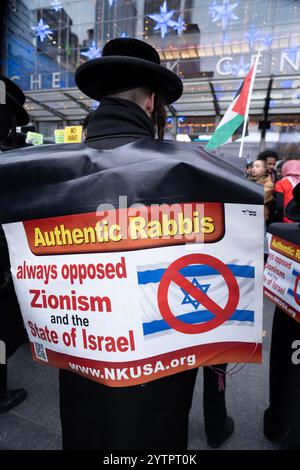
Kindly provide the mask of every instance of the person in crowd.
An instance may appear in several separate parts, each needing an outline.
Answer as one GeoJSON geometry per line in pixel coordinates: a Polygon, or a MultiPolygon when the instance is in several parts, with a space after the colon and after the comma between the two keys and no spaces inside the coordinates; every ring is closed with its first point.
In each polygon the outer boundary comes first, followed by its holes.
{"type": "MultiPolygon", "coordinates": [[[[265,410],[264,417],[264,436],[271,441],[276,441],[286,434],[287,440],[287,445],[289,450],[300,450],[300,408],[299,404],[300,390],[300,374],[299,353],[300,323],[287,313],[277,306],[275,310],[273,321],[272,336],[270,358],[269,389],[269,407],[265,410]],[[298,351],[294,348],[298,346],[298,351]]],[[[297,245],[300,245],[300,182],[293,188],[293,198],[288,204],[285,211],[287,219],[294,223],[286,224],[274,224],[272,230],[276,235],[297,245]]]]}
{"type": "MultiPolygon", "coordinates": [[[[281,196],[280,202],[283,206],[284,210],[293,198],[293,190],[300,181],[300,148],[297,146],[293,146],[293,151],[288,148],[285,162],[283,164],[281,172],[282,174],[282,179],[276,182],[275,186],[275,190],[278,195],[281,196]]],[[[283,221],[287,223],[292,221],[285,215],[283,221]]]]}
{"type": "Polygon", "coordinates": [[[252,175],[251,180],[264,187],[264,213],[266,224],[269,221],[273,207],[274,203],[273,194],[274,189],[274,185],[269,174],[268,174],[265,160],[262,159],[253,161],[252,170],[252,175]]]}
{"type": "Polygon", "coordinates": [[[246,179],[251,179],[252,177],[252,161],[251,163],[247,163],[245,166],[244,171],[244,175],[246,179]]]}
{"type": "Polygon", "coordinates": [[[267,171],[270,176],[273,183],[277,182],[277,178],[275,168],[276,164],[279,159],[279,155],[276,151],[268,149],[264,151],[259,153],[257,157],[257,160],[261,160],[265,161],[267,171]]]}
{"type": "Polygon", "coordinates": [[[87,115],[84,120],[82,124],[82,142],[84,142],[86,138],[87,133],[87,129],[89,122],[90,118],[90,114],[87,114],[87,115]]]}
{"type": "MultiPolygon", "coordinates": [[[[60,409],[64,449],[187,449],[188,421],[197,369],[193,369],[141,385],[121,388],[112,388],[92,381],[68,371],[60,370],[60,409]]],[[[151,45],[135,39],[123,38],[109,41],[104,47],[101,58],[85,63],[77,69],[76,80],[78,87],[87,95],[102,102],[97,110],[90,116],[85,143],[89,147],[97,149],[110,149],[145,138],[155,138],[155,129],[158,137],[162,139],[165,125],[165,105],[175,101],[181,96],[183,87],[179,77],[161,66],[158,53],[151,45]],[[113,69],[114,80],[110,79],[113,69]]],[[[232,419],[226,413],[224,386],[219,393],[218,387],[220,384],[219,375],[210,368],[205,368],[204,377],[204,401],[205,427],[209,444],[217,448],[233,433],[234,425],[232,419]]],[[[221,373],[225,372],[226,365],[217,366],[221,373]]]]}
{"type": "Polygon", "coordinates": [[[278,161],[277,162],[275,167],[276,177],[276,182],[282,179],[282,167],[284,163],[284,160],[280,160],[278,161]]]}
{"type": "MultiPolygon", "coordinates": [[[[0,226],[0,335],[0,340],[4,342],[6,346],[6,356],[9,357],[13,354],[24,339],[25,335],[22,319],[10,272],[10,265],[8,251],[3,229],[0,226]]],[[[0,81],[4,82],[6,93],[6,103],[0,105],[0,151],[3,152],[17,148],[22,147],[24,143],[23,139],[19,139],[16,133],[16,126],[26,125],[29,121],[29,117],[26,111],[23,107],[25,100],[25,96],[19,87],[13,82],[6,77],[0,75],[0,81]]],[[[25,399],[27,395],[25,389],[7,390],[7,364],[0,364],[0,412],[7,412],[25,399]]]]}

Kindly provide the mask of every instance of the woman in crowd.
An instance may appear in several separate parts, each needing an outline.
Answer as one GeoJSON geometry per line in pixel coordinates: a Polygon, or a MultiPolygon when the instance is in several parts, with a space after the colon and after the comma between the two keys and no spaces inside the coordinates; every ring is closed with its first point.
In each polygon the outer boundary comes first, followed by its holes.
{"type": "MultiPolygon", "coordinates": [[[[293,199],[293,190],[300,181],[300,146],[292,145],[287,148],[286,156],[286,160],[283,165],[281,170],[282,174],[282,179],[276,183],[275,188],[276,193],[282,196],[279,200],[280,200],[284,210],[289,202],[293,199]]],[[[292,222],[288,217],[284,216],[283,221],[288,223],[292,222]]]]}
{"type": "Polygon", "coordinates": [[[270,175],[267,174],[266,162],[263,160],[254,160],[252,167],[252,175],[251,180],[264,187],[264,212],[266,224],[269,221],[273,207],[274,203],[273,194],[274,189],[274,185],[271,179],[270,175]]]}

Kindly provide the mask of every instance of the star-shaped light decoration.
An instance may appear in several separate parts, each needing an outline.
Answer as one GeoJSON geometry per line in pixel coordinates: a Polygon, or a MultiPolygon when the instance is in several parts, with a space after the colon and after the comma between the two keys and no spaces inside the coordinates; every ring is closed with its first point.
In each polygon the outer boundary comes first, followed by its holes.
{"type": "Polygon", "coordinates": [[[212,7],[215,11],[216,12],[215,17],[211,21],[216,22],[220,20],[222,21],[222,30],[225,31],[230,20],[237,20],[240,18],[232,11],[239,5],[238,1],[237,3],[230,4],[228,0],[223,0],[223,4],[218,6],[218,5],[212,7]]]}
{"type": "Polygon", "coordinates": [[[120,37],[123,38],[128,38],[129,36],[127,32],[123,32],[120,37]]]}
{"type": "Polygon", "coordinates": [[[217,2],[218,1],[214,0],[213,1],[209,7],[208,10],[212,20],[214,20],[217,14],[215,8],[217,6],[217,2]]]}
{"type": "MultiPolygon", "coordinates": [[[[182,293],[183,291],[184,297],[182,301],[181,304],[182,305],[192,304],[195,310],[197,310],[200,304],[200,302],[195,299],[183,289],[181,288],[182,293]]],[[[192,284],[199,289],[205,294],[206,294],[210,286],[210,284],[208,284],[200,285],[197,279],[193,277],[192,284]]]]}
{"type": "Polygon", "coordinates": [[[254,49],[253,48],[255,41],[259,40],[261,36],[261,34],[259,30],[258,30],[253,26],[251,26],[249,30],[250,31],[245,32],[245,34],[244,35],[248,42],[250,49],[254,49]]]}
{"type": "Polygon", "coordinates": [[[53,10],[57,12],[63,8],[61,4],[61,1],[57,0],[53,0],[55,1],[51,2],[52,7],[52,11],[53,10]]]}
{"type": "Polygon", "coordinates": [[[100,57],[101,53],[101,52],[100,48],[97,47],[95,41],[94,42],[93,40],[92,45],[88,50],[89,51],[81,52],[80,54],[88,58],[89,60],[94,59],[100,57]]]}
{"type": "Polygon", "coordinates": [[[173,20],[171,19],[174,13],[174,10],[172,10],[168,11],[167,3],[166,0],[165,0],[163,4],[160,8],[160,14],[156,14],[148,15],[149,17],[157,23],[154,28],[155,31],[160,30],[161,32],[161,36],[163,39],[168,32],[168,27],[174,28],[178,24],[173,20]]]}
{"type": "Polygon", "coordinates": [[[223,32],[222,43],[223,45],[226,44],[230,43],[230,38],[226,32],[224,30],[223,32]]]}
{"type": "Polygon", "coordinates": [[[183,31],[186,30],[186,24],[184,19],[179,16],[175,26],[173,28],[178,34],[178,36],[182,36],[183,31]]]}
{"type": "Polygon", "coordinates": [[[46,37],[49,38],[53,32],[49,27],[49,25],[45,24],[43,18],[41,18],[37,24],[33,27],[30,28],[33,30],[35,30],[36,36],[39,37],[40,41],[43,42],[46,37]]]}
{"type": "Polygon", "coordinates": [[[239,63],[233,64],[232,64],[231,68],[233,76],[234,75],[237,77],[243,77],[249,72],[251,65],[250,63],[245,63],[244,61],[244,57],[241,57],[239,61],[239,63]]]}
{"type": "Polygon", "coordinates": [[[261,36],[260,40],[261,42],[265,47],[265,48],[269,48],[272,45],[273,41],[273,36],[270,34],[265,35],[261,36]]]}

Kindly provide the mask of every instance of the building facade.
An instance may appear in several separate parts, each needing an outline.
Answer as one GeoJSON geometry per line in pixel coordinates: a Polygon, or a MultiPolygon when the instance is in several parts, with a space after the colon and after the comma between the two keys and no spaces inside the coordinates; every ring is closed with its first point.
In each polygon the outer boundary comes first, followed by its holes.
{"type": "Polygon", "coordinates": [[[43,128],[59,127],[63,123],[77,123],[98,105],[75,89],[74,72],[77,66],[85,61],[100,56],[104,43],[115,37],[135,37],[148,42],[158,49],[163,64],[180,75],[184,81],[184,95],[170,111],[170,121],[176,118],[178,130],[196,137],[210,134],[232,99],[260,49],[261,53],[250,111],[252,129],[254,133],[263,129],[276,140],[293,139],[300,126],[299,106],[300,102],[300,0],[69,0],[11,0],[6,2],[2,38],[2,72],[17,82],[28,96],[28,110],[33,121],[43,128]]]}

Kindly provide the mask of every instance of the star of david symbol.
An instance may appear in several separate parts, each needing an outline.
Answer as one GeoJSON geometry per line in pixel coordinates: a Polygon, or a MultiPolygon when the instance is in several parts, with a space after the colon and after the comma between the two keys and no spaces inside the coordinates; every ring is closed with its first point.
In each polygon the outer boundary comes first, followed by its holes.
{"type": "MultiPolygon", "coordinates": [[[[181,288],[182,293],[183,291],[184,296],[183,300],[181,303],[181,305],[192,304],[195,310],[197,310],[200,304],[200,302],[195,299],[183,289],[181,288]]],[[[198,280],[195,278],[193,278],[192,283],[195,287],[199,288],[204,294],[206,294],[210,286],[210,284],[199,284],[198,280]]]]}

